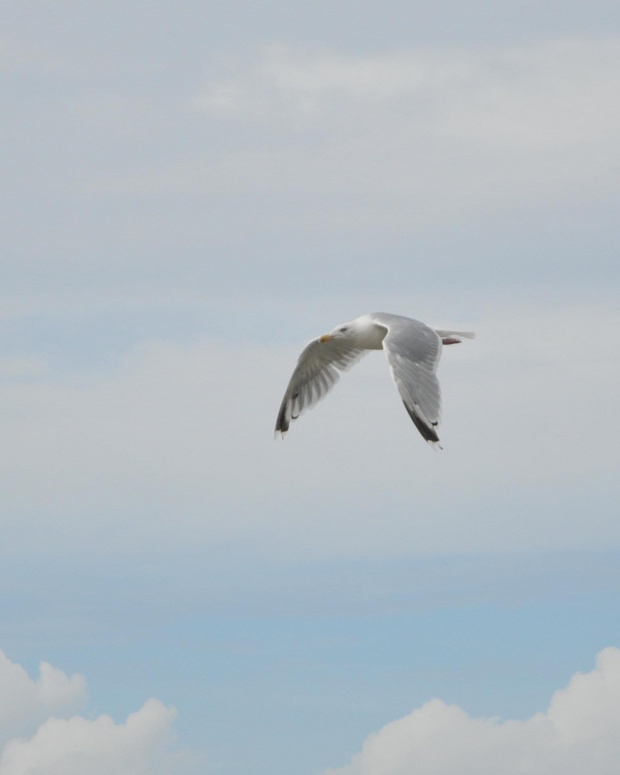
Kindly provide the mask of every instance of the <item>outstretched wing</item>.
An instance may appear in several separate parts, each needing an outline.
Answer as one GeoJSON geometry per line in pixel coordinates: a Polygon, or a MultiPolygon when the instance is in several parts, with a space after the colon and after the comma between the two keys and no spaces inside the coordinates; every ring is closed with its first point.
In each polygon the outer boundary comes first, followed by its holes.
{"type": "Polygon", "coordinates": [[[318,338],[311,341],[304,349],[299,357],[298,362],[289,383],[278,414],[275,430],[283,435],[288,431],[290,422],[296,419],[306,410],[312,407],[328,393],[339,379],[339,371],[345,371],[353,365],[365,354],[365,350],[353,347],[344,340],[336,338],[322,342],[318,338]]]}
{"type": "Polygon", "coordinates": [[[437,332],[419,321],[391,316],[384,321],[377,321],[388,329],[383,344],[394,381],[409,415],[425,440],[434,443],[440,441],[435,428],[439,424],[441,399],[439,383],[435,372],[441,355],[441,338],[437,332]]]}

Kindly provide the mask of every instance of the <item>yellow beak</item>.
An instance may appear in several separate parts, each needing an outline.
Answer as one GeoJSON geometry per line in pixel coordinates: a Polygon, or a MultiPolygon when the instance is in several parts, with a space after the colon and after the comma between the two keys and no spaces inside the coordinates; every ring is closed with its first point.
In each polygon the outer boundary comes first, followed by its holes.
{"type": "Polygon", "coordinates": [[[319,339],[319,341],[323,343],[329,341],[333,339],[333,336],[329,334],[324,334],[326,335],[322,335],[319,339]]]}

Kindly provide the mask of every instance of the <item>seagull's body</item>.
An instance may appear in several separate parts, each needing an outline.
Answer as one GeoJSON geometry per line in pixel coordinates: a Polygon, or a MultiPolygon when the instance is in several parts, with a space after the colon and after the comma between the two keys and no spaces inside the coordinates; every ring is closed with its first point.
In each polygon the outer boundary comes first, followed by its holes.
{"type": "Polygon", "coordinates": [[[440,390],[436,372],[443,344],[460,343],[460,337],[473,338],[473,333],[434,329],[417,320],[388,313],[371,313],[336,327],[332,332],[312,340],[302,351],[288,386],[278,414],[275,431],[283,436],[288,431],[290,423],[325,396],[339,379],[339,371],[347,370],[369,350],[385,350],[393,379],[409,415],[425,440],[434,444],[440,442],[436,430],[440,417],[440,390]]]}

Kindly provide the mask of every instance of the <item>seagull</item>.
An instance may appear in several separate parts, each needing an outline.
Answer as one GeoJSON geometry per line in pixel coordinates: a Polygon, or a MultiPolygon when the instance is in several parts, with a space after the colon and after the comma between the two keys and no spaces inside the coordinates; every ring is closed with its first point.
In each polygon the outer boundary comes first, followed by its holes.
{"type": "Polygon", "coordinates": [[[394,382],[409,416],[424,439],[432,445],[440,445],[436,429],[440,418],[440,388],[436,373],[443,345],[459,344],[462,338],[474,339],[475,333],[435,329],[417,320],[388,313],[371,313],[336,327],[332,331],[310,341],[301,353],[285,393],[276,421],[275,434],[284,437],[292,421],[297,419],[304,411],[311,408],[331,390],[339,379],[339,372],[348,370],[370,350],[384,350],[394,382]]]}

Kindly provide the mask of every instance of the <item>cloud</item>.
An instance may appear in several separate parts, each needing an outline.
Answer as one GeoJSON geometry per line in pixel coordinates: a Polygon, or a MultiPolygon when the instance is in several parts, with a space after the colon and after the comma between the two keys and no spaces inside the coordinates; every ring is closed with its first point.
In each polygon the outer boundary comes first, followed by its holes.
{"type": "Polygon", "coordinates": [[[366,740],[361,751],[348,766],[327,771],[324,775],[422,775],[579,775],[592,771],[599,775],[616,775],[620,758],[620,648],[606,648],[598,655],[596,669],[587,674],[575,673],[566,688],[554,693],[548,709],[524,721],[509,720],[502,722],[493,718],[473,718],[460,708],[434,699],[404,718],[389,724],[366,740]]]}
{"type": "Polygon", "coordinates": [[[84,678],[79,675],[68,676],[45,662],[40,663],[40,674],[36,680],[31,679],[21,665],[11,662],[0,650],[0,741],[17,734],[22,734],[31,729],[50,713],[61,717],[74,710],[86,701],[86,684],[84,678]]]}
{"type": "Polygon", "coordinates": [[[33,737],[27,740],[20,739],[12,740],[6,745],[0,760],[0,775],[106,775],[112,772],[122,775],[147,775],[157,770],[164,772],[158,765],[165,750],[170,731],[170,726],[176,714],[174,710],[166,707],[159,701],[151,699],[138,711],[129,715],[124,724],[117,724],[108,716],[103,715],[91,721],[77,715],[67,720],[51,718],[41,725],[33,737]]]}
{"type": "MultiPolygon", "coordinates": [[[[259,59],[209,83],[195,99],[195,106],[209,117],[254,128],[260,124],[267,141],[249,151],[209,158],[193,172],[205,182],[224,180],[232,192],[268,185],[273,192],[297,188],[307,193],[338,192],[340,197],[354,194],[359,208],[361,199],[388,204],[393,228],[399,221],[393,208],[401,201],[408,226],[423,227],[449,214],[454,217],[477,210],[488,213],[514,206],[548,205],[550,197],[559,202],[578,201],[618,190],[609,162],[619,157],[615,139],[620,131],[620,113],[615,96],[620,88],[620,48],[616,37],[587,40],[552,40],[526,46],[482,49],[414,49],[381,54],[349,56],[336,52],[302,52],[287,48],[268,48],[259,59]],[[287,141],[274,149],[273,139],[286,135],[287,141]]],[[[380,220],[388,218],[388,210],[380,209],[380,220]]]]}
{"type": "Polygon", "coordinates": [[[210,49],[200,68],[181,69],[169,80],[150,75],[146,92],[133,77],[58,79],[52,101],[46,88],[25,101],[17,80],[8,114],[14,120],[4,130],[17,145],[6,173],[12,216],[7,225],[6,288],[52,295],[67,287],[99,293],[148,286],[165,290],[203,288],[223,293],[322,295],[327,275],[332,289],[346,293],[350,285],[399,289],[404,282],[434,284],[441,276],[459,277],[463,288],[479,281],[497,283],[527,276],[533,283],[550,270],[565,281],[596,283],[598,276],[615,271],[613,241],[618,183],[620,112],[617,107],[620,73],[617,36],[494,47],[411,47],[371,54],[350,54],[339,49],[263,48],[234,63],[210,49]],[[37,230],[31,228],[32,207],[37,209],[37,230]],[[356,256],[357,272],[347,269],[352,256],[356,256]]]}
{"type": "Polygon", "coordinates": [[[453,139],[474,139],[502,146],[548,149],[614,139],[620,127],[620,111],[610,98],[620,86],[620,58],[617,37],[594,39],[551,40],[527,46],[479,49],[453,48],[423,48],[369,55],[348,56],[337,52],[303,52],[288,48],[271,47],[257,60],[208,85],[194,103],[208,115],[243,116],[281,126],[284,121],[292,129],[330,129],[341,129],[344,123],[358,136],[378,126],[407,128],[410,141],[429,134],[453,139]],[[371,123],[358,124],[360,113],[371,123]]]}
{"type": "Polygon", "coordinates": [[[21,666],[11,662],[0,650],[0,740],[4,743],[0,755],[0,775],[149,775],[190,772],[185,766],[183,754],[178,756],[169,750],[176,711],[151,698],[137,711],[129,715],[125,723],[116,724],[111,717],[104,715],[92,720],[71,713],[75,706],[83,703],[86,696],[86,680],[80,675],[69,676],[45,662],[41,662],[39,679],[32,681],[21,666]]]}
{"type": "MultiPolygon", "coordinates": [[[[619,160],[616,138],[620,132],[620,111],[615,97],[620,89],[620,48],[617,36],[549,40],[529,45],[479,48],[421,47],[361,55],[278,46],[265,47],[253,57],[233,64],[213,58],[209,63],[212,76],[183,108],[181,99],[161,107],[161,120],[170,123],[170,115],[208,131],[209,147],[192,139],[185,154],[160,155],[161,162],[97,171],[86,188],[141,197],[190,194],[206,198],[210,237],[230,229],[230,201],[243,209],[245,227],[260,232],[326,228],[414,233],[444,226],[448,217],[459,223],[475,214],[484,221],[504,211],[580,203],[597,205],[602,198],[619,194],[614,164],[619,160]],[[261,197],[248,208],[246,196],[261,197]]],[[[141,119],[152,126],[154,116],[141,119]]]]}

